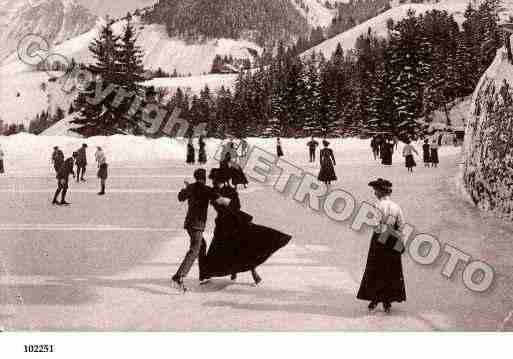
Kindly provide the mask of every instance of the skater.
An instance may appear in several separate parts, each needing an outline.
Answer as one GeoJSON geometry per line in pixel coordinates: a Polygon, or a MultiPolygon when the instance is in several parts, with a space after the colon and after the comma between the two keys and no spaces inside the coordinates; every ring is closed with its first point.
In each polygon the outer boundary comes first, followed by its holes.
{"type": "Polygon", "coordinates": [[[392,161],[394,148],[394,144],[392,140],[388,137],[387,136],[383,142],[383,143],[382,147],[380,151],[383,165],[392,165],[392,161]]]}
{"type": "Polygon", "coordinates": [[[242,184],[246,189],[249,182],[240,164],[230,160],[229,164],[230,170],[229,175],[231,176],[232,184],[235,188],[237,190],[239,184],[242,184]]]}
{"type": "MultiPolygon", "coordinates": [[[[391,309],[391,303],[396,302],[402,302],[406,300],[405,286],[402,268],[401,257],[402,251],[397,250],[404,247],[397,246],[397,242],[402,240],[390,234],[384,244],[380,237],[381,229],[373,231],[366,266],[358,293],[357,298],[361,300],[370,301],[368,307],[369,311],[373,311],[381,301],[385,313],[390,313],[391,309]]],[[[382,212],[382,219],[380,225],[391,226],[397,231],[401,231],[405,223],[402,211],[400,207],[389,198],[392,192],[392,183],[386,180],[380,178],[368,184],[373,188],[378,201],[377,208],[382,212]]]]}
{"type": "Polygon", "coordinates": [[[374,136],[371,141],[371,147],[374,159],[375,160],[377,160],[379,157],[379,153],[380,153],[379,149],[380,145],[379,146],[378,136],[374,136]]]}
{"type": "Polygon", "coordinates": [[[430,154],[430,158],[431,166],[437,169],[439,161],[438,150],[439,146],[436,137],[433,137],[433,140],[431,141],[430,148],[431,152],[430,154]]]}
{"type": "Polygon", "coordinates": [[[206,143],[204,142],[204,138],[205,137],[201,136],[199,138],[199,147],[198,162],[203,165],[206,164],[207,160],[206,149],[206,143]]]}
{"type": "Polygon", "coordinates": [[[4,174],[5,173],[4,160],[4,153],[1,147],[1,144],[0,146],[0,174],[4,174]]]}
{"type": "Polygon", "coordinates": [[[194,178],[196,182],[192,184],[185,182],[186,187],[179,192],[178,199],[181,202],[188,201],[188,209],[184,225],[184,228],[190,236],[190,247],[183,261],[175,274],[171,279],[172,285],[177,286],[181,291],[186,291],[183,280],[189,272],[196,259],[199,255],[200,268],[204,268],[203,264],[206,254],[206,243],[203,237],[208,211],[208,206],[210,201],[217,203],[218,205],[229,206],[230,200],[222,197],[211,188],[206,185],[206,171],[203,169],[197,169],[194,173],[194,178]]]}
{"type": "Polygon", "coordinates": [[[423,149],[423,159],[424,165],[427,169],[428,168],[431,166],[430,153],[430,148],[429,141],[426,137],[426,139],[424,139],[424,143],[422,147],[423,149]]]}
{"type": "Polygon", "coordinates": [[[195,163],[195,150],[194,148],[192,136],[190,136],[188,141],[187,150],[186,163],[190,165],[194,165],[195,163]]]}
{"type": "Polygon", "coordinates": [[[278,136],[276,146],[277,155],[279,158],[284,156],[284,155],[280,139],[278,136]]]}
{"type": "Polygon", "coordinates": [[[418,156],[419,155],[416,149],[411,145],[411,141],[408,138],[405,142],[405,145],[403,149],[403,157],[405,157],[405,165],[409,172],[413,173],[413,167],[417,166],[416,165],[416,161],[415,163],[413,152],[414,153],[418,156]]]}
{"type": "MultiPolygon", "coordinates": [[[[57,186],[58,186],[53,199],[52,204],[57,205],[68,205],[71,203],[66,202],[66,196],[68,189],[69,179],[69,175],[72,174],[75,178],[75,174],[73,170],[74,166],[74,161],[72,156],[64,161],[59,169],[58,168],[56,179],[57,177],[57,186]],[[60,193],[61,195],[61,201],[58,203],[57,199],[60,193]]],[[[76,157],[76,152],[72,154],[76,157]]]]}
{"type": "Polygon", "coordinates": [[[87,155],[86,151],[87,147],[87,144],[83,143],[81,148],[77,151],[76,165],[77,169],[76,180],[77,182],[81,181],[85,182],[85,177],[84,179],[87,163],[87,155]]]}
{"type": "Polygon", "coordinates": [[[106,180],[108,177],[108,165],[106,159],[106,157],[101,147],[97,145],[97,150],[95,154],[95,159],[97,163],[98,167],[97,177],[100,179],[100,183],[101,187],[100,191],[97,195],[105,195],[106,180]]]}
{"type": "Polygon", "coordinates": [[[62,151],[60,150],[58,146],[55,146],[52,155],[51,162],[53,163],[56,174],[57,173],[61,167],[64,162],[64,155],[62,151]]]}
{"type": "Polygon", "coordinates": [[[319,144],[316,140],[315,142],[314,136],[312,136],[310,141],[307,144],[307,145],[309,149],[309,159],[310,163],[314,163],[315,161],[315,156],[317,147],[319,144]]]}
{"type": "Polygon", "coordinates": [[[245,159],[247,157],[248,153],[249,145],[246,139],[242,137],[240,140],[240,142],[239,146],[241,149],[241,159],[245,159]]]}
{"type": "Polygon", "coordinates": [[[323,139],[324,148],[320,152],[320,165],[321,169],[318,175],[318,180],[325,183],[327,186],[331,185],[331,182],[337,180],[337,177],[335,173],[334,167],[336,164],[335,158],[332,150],[329,146],[329,142],[323,139]]]}
{"type": "Polygon", "coordinates": [[[257,225],[252,223],[252,216],[240,210],[241,206],[239,196],[235,188],[228,185],[223,185],[219,169],[212,169],[209,176],[213,183],[214,191],[224,197],[230,199],[230,204],[226,207],[213,202],[212,204],[217,212],[215,223],[214,235],[205,260],[200,265],[201,280],[207,281],[212,277],[220,277],[230,275],[232,280],[236,280],[238,273],[250,271],[255,285],[259,284],[262,280],[255,268],[264,263],[272,254],[290,242],[291,236],[270,228],[257,225]]]}

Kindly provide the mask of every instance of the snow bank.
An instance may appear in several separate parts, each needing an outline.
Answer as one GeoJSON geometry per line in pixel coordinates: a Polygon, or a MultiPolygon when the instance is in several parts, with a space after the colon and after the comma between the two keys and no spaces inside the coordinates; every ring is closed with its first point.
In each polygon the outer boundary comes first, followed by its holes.
{"type": "Polygon", "coordinates": [[[468,117],[465,140],[465,156],[464,179],[465,185],[474,202],[483,210],[489,210],[509,219],[513,220],[513,146],[513,108],[511,104],[513,100],[513,92],[510,88],[513,84],[513,66],[507,58],[506,52],[504,48],[498,51],[495,60],[480,80],[473,95],[468,117]]]}

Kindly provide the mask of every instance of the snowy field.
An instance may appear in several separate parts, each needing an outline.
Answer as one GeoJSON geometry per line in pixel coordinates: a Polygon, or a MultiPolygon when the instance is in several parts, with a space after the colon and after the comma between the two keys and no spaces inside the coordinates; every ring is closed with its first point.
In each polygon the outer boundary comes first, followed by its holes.
{"type": "MultiPolygon", "coordinates": [[[[243,209],[254,215],[255,223],[271,226],[293,235],[291,243],[258,269],[264,279],[260,287],[253,287],[249,273],[240,275],[236,283],[222,277],[205,286],[198,286],[196,265],[186,281],[193,290],[182,296],[169,286],[169,278],[176,270],[187,249],[188,239],[182,227],[186,206],[177,201],[176,194],[195,167],[186,166],[184,142],[177,140],[150,140],[119,136],[88,139],[89,149],[88,181],[84,184],[70,183],[69,207],[53,207],[50,202],[56,183],[49,159],[53,145],[61,146],[68,157],[84,140],[61,137],[37,137],[24,134],[0,139],[6,158],[7,175],[0,177],[0,193],[3,199],[0,228],[0,325],[9,330],[371,330],[513,330],[513,322],[507,317],[513,310],[511,225],[479,212],[460,195],[456,181],[460,159],[459,148],[442,147],[440,169],[426,169],[420,163],[412,176],[407,173],[400,155],[396,152],[393,167],[384,168],[371,158],[369,142],[352,139],[331,141],[337,160],[338,187],[350,192],[359,200],[374,200],[367,182],[377,177],[389,178],[394,184],[393,198],[403,207],[408,222],[477,258],[485,260],[496,269],[496,282],[492,290],[482,294],[473,293],[463,286],[460,268],[450,280],[441,275],[445,257],[431,266],[419,266],[407,256],[403,257],[408,301],[394,306],[389,317],[380,309],[372,315],[367,312],[367,303],[355,299],[365,264],[369,242],[369,233],[355,233],[345,224],[337,224],[278,193],[268,184],[250,183],[249,188],[240,192],[243,209]],[[103,146],[111,164],[106,197],[96,196],[98,188],[92,159],[95,144],[103,146]]],[[[307,163],[306,140],[283,140],[285,159],[316,174],[319,166],[307,163]]],[[[249,143],[273,151],[274,141],[250,138],[249,143]]],[[[211,208],[206,240],[211,240],[214,212],[211,208]]],[[[210,156],[218,142],[207,143],[210,156]]],[[[217,166],[212,159],[207,167],[217,166]]]]}

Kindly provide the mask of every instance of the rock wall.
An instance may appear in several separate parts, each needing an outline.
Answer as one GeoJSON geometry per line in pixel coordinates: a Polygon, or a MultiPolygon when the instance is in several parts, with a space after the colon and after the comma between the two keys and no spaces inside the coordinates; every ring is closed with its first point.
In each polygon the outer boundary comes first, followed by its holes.
{"type": "Polygon", "coordinates": [[[473,95],[469,111],[464,144],[465,161],[463,177],[465,186],[474,203],[484,210],[495,212],[502,217],[513,220],[513,66],[508,59],[505,49],[500,49],[493,63],[481,79],[473,95]]]}

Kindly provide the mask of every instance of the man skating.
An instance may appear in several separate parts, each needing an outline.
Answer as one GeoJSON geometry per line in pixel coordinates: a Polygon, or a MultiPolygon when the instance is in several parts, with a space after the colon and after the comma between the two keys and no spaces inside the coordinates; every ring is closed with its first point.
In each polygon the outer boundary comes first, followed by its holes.
{"type": "Polygon", "coordinates": [[[52,204],[57,205],[68,205],[71,203],[66,202],[66,195],[68,190],[69,176],[71,174],[75,175],[73,170],[74,162],[72,156],[65,161],[63,163],[57,172],[57,184],[58,186],[53,199],[52,204]],[[58,203],[57,199],[60,193],[61,195],[61,201],[58,203]]]}
{"type": "Polygon", "coordinates": [[[62,166],[64,162],[64,155],[62,151],[60,150],[58,146],[55,146],[52,154],[52,158],[51,161],[54,166],[55,172],[57,173],[62,166]]]}
{"type": "Polygon", "coordinates": [[[320,145],[319,144],[317,141],[316,142],[313,136],[312,136],[310,141],[307,144],[307,145],[309,149],[309,159],[310,163],[316,162],[315,161],[316,148],[320,145]]]}
{"type": "Polygon", "coordinates": [[[85,181],[85,177],[84,179],[87,163],[87,153],[86,155],[87,144],[83,144],[81,148],[77,151],[77,156],[76,161],[77,171],[76,178],[77,182],[81,181],[85,181]]]}
{"type": "Polygon", "coordinates": [[[184,225],[184,227],[190,237],[190,247],[176,274],[172,278],[172,284],[185,292],[186,288],[184,285],[183,280],[189,272],[198,256],[200,263],[204,261],[206,254],[206,243],[203,237],[207,218],[208,207],[211,200],[219,204],[227,206],[231,203],[229,199],[221,197],[210,187],[206,185],[206,171],[203,169],[197,169],[194,173],[195,183],[191,184],[186,183],[186,187],[179,192],[178,199],[181,202],[188,201],[188,209],[184,225]]]}

